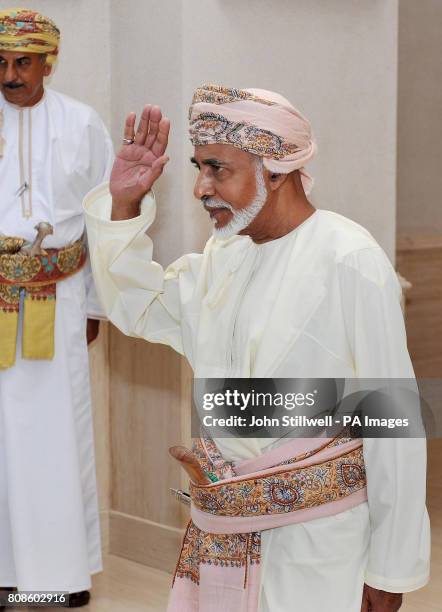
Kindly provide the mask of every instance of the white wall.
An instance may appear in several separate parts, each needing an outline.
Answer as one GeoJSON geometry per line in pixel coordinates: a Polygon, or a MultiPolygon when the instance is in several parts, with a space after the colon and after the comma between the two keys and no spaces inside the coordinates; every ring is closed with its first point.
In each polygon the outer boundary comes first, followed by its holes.
{"type": "Polygon", "coordinates": [[[153,233],[157,243],[157,257],[164,264],[183,252],[201,248],[210,231],[206,215],[192,196],[194,172],[188,161],[192,151],[186,135],[187,111],[195,86],[208,81],[241,87],[253,86],[274,89],[284,94],[311,119],[319,144],[319,156],[311,166],[317,180],[313,198],[318,207],[339,211],[368,227],[393,259],[395,228],[397,21],[397,0],[330,0],[313,3],[309,0],[195,0],[169,0],[159,3],[154,0],[131,0],[129,12],[125,2],[111,0],[111,50],[113,134],[120,139],[122,122],[127,112],[140,109],[145,102],[160,103],[172,120],[171,163],[157,190],[160,211],[153,233]]]}
{"type": "MultiPolygon", "coordinates": [[[[328,0],[324,3],[304,0],[164,0],[35,0],[31,5],[52,17],[62,29],[62,46],[59,64],[51,85],[94,106],[111,126],[115,143],[119,144],[125,115],[132,110],[139,112],[146,102],[159,103],[172,121],[169,167],[156,189],[160,210],[153,231],[158,259],[165,264],[187,250],[201,248],[210,231],[206,215],[192,196],[194,172],[188,161],[192,151],[186,135],[187,111],[195,86],[210,81],[240,87],[252,86],[273,89],[285,95],[311,119],[319,144],[319,155],[310,167],[317,180],[313,196],[316,206],[341,212],[367,226],[392,257],[394,249],[395,222],[397,27],[398,0],[328,0]]],[[[0,0],[0,7],[10,6],[10,0],[0,0]]]]}
{"type": "MultiPolygon", "coordinates": [[[[313,197],[316,206],[340,212],[367,226],[393,258],[395,226],[397,23],[398,0],[328,0],[324,2],[305,0],[186,0],[183,6],[183,117],[195,86],[205,82],[215,82],[237,87],[258,87],[278,90],[311,119],[319,145],[319,155],[311,167],[317,181],[313,197]]],[[[185,200],[189,211],[194,210],[187,228],[186,244],[190,248],[192,228],[203,223],[203,215],[185,200]]],[[[187,177],[186,187],[188,192],[191,180],[187,177]]]]}
{"type": "Polygon", "coordinates": [[[399,38],[398,160],[398,199],[397,218],[399,235],[442,234],[442,147],[442,60],[442,4],[440,0],[400,0],[399,38]]]}
{"type": "Polygon", "coordinates": [[[111,14],[111,54],[112,132],[118,147],[123,134],[124,119],[129,112],[134,111],[139,114],[146,103],[158,104],[170,119],[172,126],[168,153],[171,159],[166,172],[155,187],[158,204],[157,219],[151,231],[155,246],[155,258],[165,265],[182,254],[182,208],[183,192],[182,177],[183,135],[182,126],[184,110],[182,101],[181,0],[130,0],[130,11],[127,1],[110,0],[111,14]]]}

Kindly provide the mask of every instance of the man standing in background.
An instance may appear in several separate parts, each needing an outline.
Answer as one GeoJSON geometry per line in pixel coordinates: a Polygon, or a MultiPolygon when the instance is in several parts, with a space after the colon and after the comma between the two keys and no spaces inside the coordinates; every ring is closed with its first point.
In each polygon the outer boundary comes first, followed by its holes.
{"type": "Polygon", "coordinates": [[[96,302],[84,240],[84,222],[81,204],[85,193],[107,178],[113,158],[112,144],[103,122],[90,107],[43,86],[57,57],[60,31],[51,20],[31,10],[17,8],[0,11],[0,454],[0,588],[15,587],[22,591],[69,591],[69,607],[83,606],[89,602],[90,575],[102,570],[101,547],[95,473],[87,346],[97,335],[101,312],[96,302]]]}

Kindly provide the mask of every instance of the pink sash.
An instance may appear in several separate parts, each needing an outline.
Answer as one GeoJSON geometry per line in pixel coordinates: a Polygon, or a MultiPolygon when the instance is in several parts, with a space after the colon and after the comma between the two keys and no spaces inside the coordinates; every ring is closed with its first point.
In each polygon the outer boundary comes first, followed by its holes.
{"type": "Polygon", "coordinates": [[[361,440],[352,440],[342,435],[335,438],[295,439],[259,457],[234,465],[224,460],[212,440],[202,438],[195,441],[193,450],[205,471],[215,473],[220,481],[206,485],[191,484],[191,516],[176,569],[167,612],[256,612],[258,608],[260,584],[261,531],[337,514],[367,501],[365,466],[361,440]]]}

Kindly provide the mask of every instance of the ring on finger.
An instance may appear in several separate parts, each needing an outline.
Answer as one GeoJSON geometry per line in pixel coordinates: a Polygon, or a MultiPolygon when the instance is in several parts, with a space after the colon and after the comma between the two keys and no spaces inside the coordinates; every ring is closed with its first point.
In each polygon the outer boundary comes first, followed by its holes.
{"type": "Polygon", "coordinates": [[[123,138],[123,141],[122,141],[124,145],[130,145],[134,144],[135,140],[136,139],[130,138],[132,139],[123,138]]]}

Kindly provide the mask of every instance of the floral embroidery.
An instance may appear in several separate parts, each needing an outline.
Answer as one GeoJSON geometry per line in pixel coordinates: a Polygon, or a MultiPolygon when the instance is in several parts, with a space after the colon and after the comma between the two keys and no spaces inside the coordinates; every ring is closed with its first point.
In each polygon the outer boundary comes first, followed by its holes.
{"type": "Polygon", "coordinates": [[[55,254],[49,257],[43,257],[41,258],[41,262],[43,265],[46,272],[50,272],[54,270],[55,265],[57,262],[57,255],[55,254]]]}
{"type": "Polygon", "coordinates": [[[31,256],[18,251],[26,242],[22,239],[5,237],[0,240],[0,284],[10,284],[23,286],[31,282],[35,286],[40,285],[51,284],[77,271],[85,262],[87,253],[83,238],[62,249],[46,249],[43,255],[31,256]]]}
{"type": "Polygon", "coordinates": [[[56,283],[48,285],[33,287],[26,287],[26,296],[33,300],[41,301],[42,300],[56,300],[56,283]]]}
{"type": "Polygon", "coordinates": [[[19,309],[20,293],[19,287],[0,284],[0,310],[3,310],[5,312],[18,312],[19,309]]]}
{"type": "Polygon", "coordinates": [[[260,563],[261,537],[259,532],[248,534],[214,534],[203,532],[190,520],[185,534],[181,551],[174,578],[187,578],[199,585],[200,575],[199,568],[201,564],[205,564],[223,567],[245,567],[249,564],[260,563]]]}
{"type": "Polygon", "coordinates": [[[249,478],[223,484],[222,481],[209,486],[200,486],[190,482],[192,501],[197,509],[218,516],[240,516],[245,517],[257,514],[256,507],[258,505],[260,515],[285,513],[313,507],[350,495],[366,486],[366,479],[362,446],[338,458],[305,468],[295,468],[275,473],[269,477],[249,478]],[[244,486],[249,491],[247,497],[244,496],[244,486]]]}
{"type": "Polygon", "coordinates": [[[340,489],[343,495],[348,495],[358,490],[361,482],[365,482],[365,472],[364,465],[356,459],[351,457],[346,457],[338,462],[336,474],[340,489]]]}
{"type": "Polygon", "coordinates": [[[199,103],[208,103],[221,105],[242,100],[249,100],[269,106],[273,106],[275,102],[261,98],[251,93],[244,90],[209,84],[198,88],[195,92],[192,101],[192,105],[199,103]]]}
{"type": "Polygon", "coordinates": [[[216,445],[211,438],[206,437],[193,440],[192,451],[196,456],[205,472],[212,473],[220,480],[234,476],[235,473],[232,462],[225,461],[219,451],[216,445]]]}
{"type": "Polygon", "coordinates": [[[0,254],[10,254],[17,253],[20,249],[26,242],[26,239],[16,237],[0,236],[0,254]]]}
{"type": "Polygon", "coordinates": [[[20,282],[27,282],[36,277],[42,268],[40,260],[36,257],[30,257],[21,253],[16,253],[14,254],[4,254],[0,255],[0,283],[7,281],[20,282]]]}
{"type": "Polygon", "coordinates": [[[65,274],[69,274],[73,270],[77,268],[81,259],[86,256],[86,246],[82,240],[80,245],[78,240],[76,243],[58,251],[58,259],[55,259],[58,268],[61,272],[65,274]]]}
{"type": "MultiPolygon", "coordinates": [[[[15,350],[11,350],[11,346],[15,347],[21,294],[27,302],[43,302],[39,305],[34,304],[33,313],[38,309],[39,313],[33,326],[23,325],[23,344],[27,348],[21,352],[26,358],[39,359],[53,359],[55,314],[56,284],[79,270],[86,261],[87,251],[82,239],[63,249],[49,249],[40,255],[32,256],[19,251],[27,243],[24,239],[12,237],[1,237],[0,242],[0,310],[3,314],[0,320],[0,368],[5,369],[14,365],[15,359],[15,350]]],[[[25,305],[25,322],[28,310],[25,305]]]]}
{"type": "MultiPolygon", "coordinates": [[[[276,512],[284,511],[285,512],[292,510],[297,503],[302,503],[303,499],[303,492],[301,487],[296,482],[292,482],[275,478],[264,479],[263,486],[263,498],[268,502],[270,510],[276,512]]],[[[259,503],[255,505],[259,507],[259,503]]]]}
{"type": "Polygon", "coordinates": [[[274,159],[281,159],[296,152],[300,148],[296,145],[288,142],[281,137],[271,132],[240,122],[230,121],[220,114],[207,112],[201,113],[191,120],[189,130],[191,142],[195,146],[211,144],[229,144],[253,154],[274,159]]]}
{"type": "MultiPolygon", "coordinates": [[[[227,462],[227,466],[221,466],[223,460],[214,442],[209,437],[194,440],[193,449],[204,470],[216,471],[221,480],[217,483],[207,486],[198,486],[191,483],[192,504],[200,510],[217,516],[238,516],[251,517],[260,515],[281,514],[316,506],[337,500],[363,489],[366,485],[366,479],[362,446],[334,459],[304,468],[290,467],[290,463],[298,461],[306,455],[310,456],[327,448],[335,447],[350,441],[346,430],[320,448],[282,463],[280,472],[257,478],[244,478],[233,482],[223,483],[221,478],[229,478],[235,475],[232,464],[227,462]]],[[[237,534],[215,534],[202,531],[190,520],[184,539],[174,578],[186,578],[199,585],[200,579],[200,564],[211,564],[223,567],[245,567],[244,585],[246,585],[248,564],[259,563],[261,551],[261,532],[237,534]]]]}

